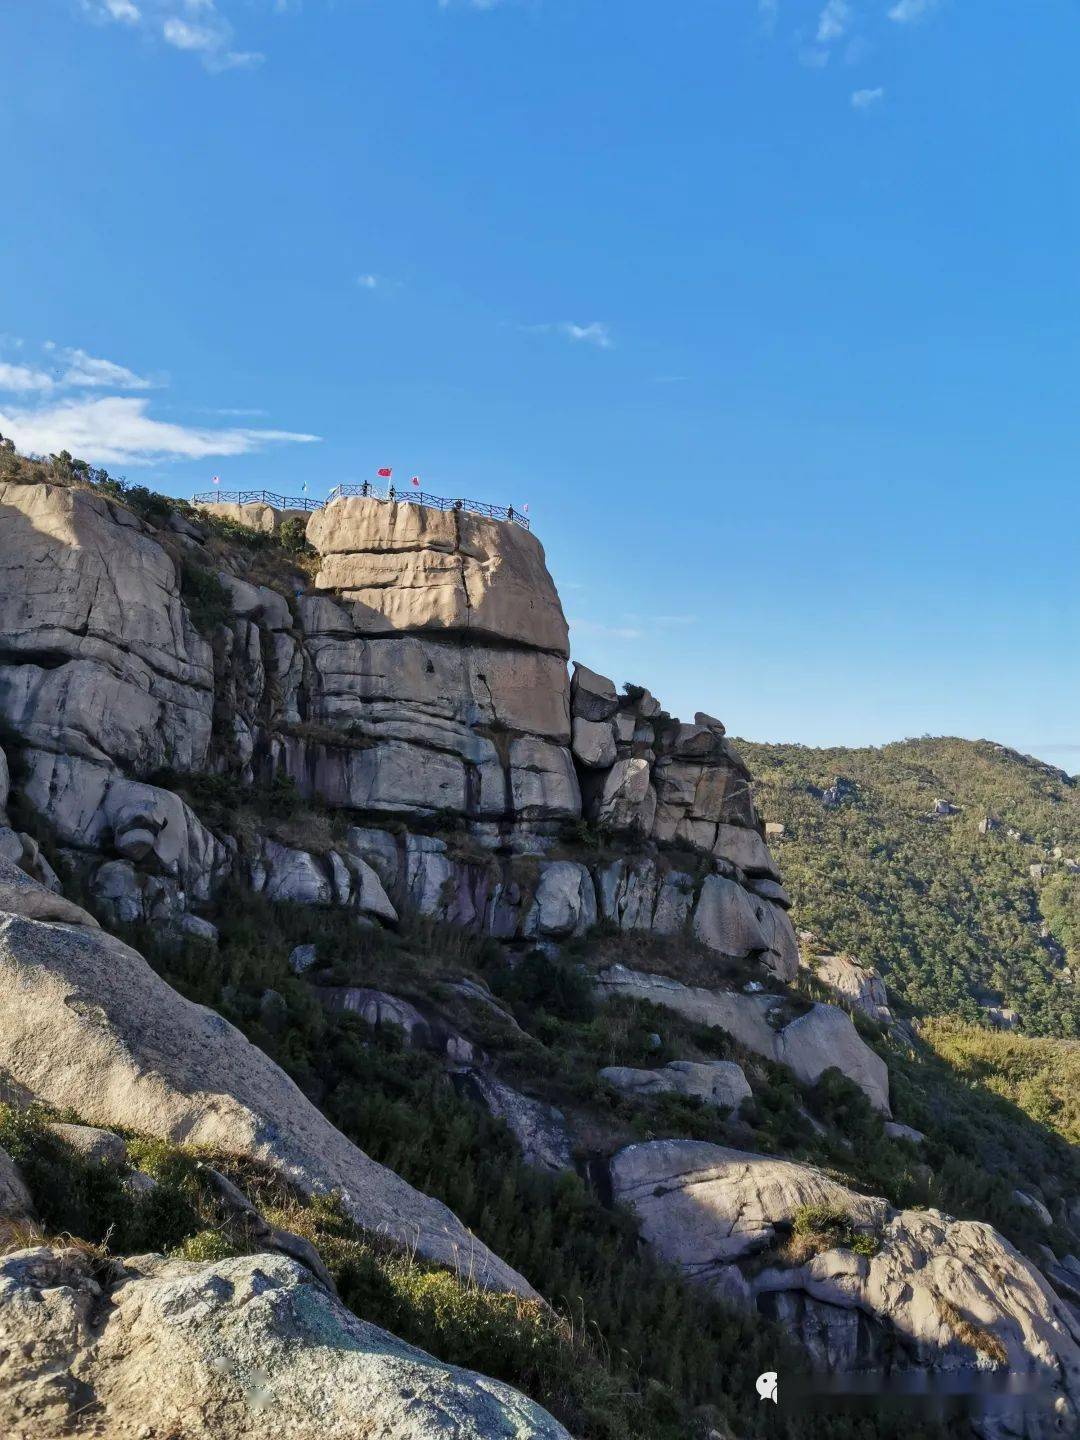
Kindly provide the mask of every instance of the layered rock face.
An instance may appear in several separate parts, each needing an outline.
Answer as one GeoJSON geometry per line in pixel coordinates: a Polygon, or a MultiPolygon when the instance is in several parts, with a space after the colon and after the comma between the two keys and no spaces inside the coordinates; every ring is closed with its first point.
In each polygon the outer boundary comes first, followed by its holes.
{"type": "Polygon", "coordinates": [[[352,1440],[360,1434],[402,1440],[567,1440],[568,1432],[540,1407],[502,1382],[445,1364],[352,1314],[293,1259],[264,1254],[199,1264],[146,1256],[108,1265],[104,1277],[83,1251],[43,1247],[9,1253],[0,1263],[0,1429],[13,1440],[52,1440],[78,1432],[134,1440],[151,1435],[189,1436],[191,1440],[352,1440]]]}
{"type": "MultiPolygon", "coordinates": [[[[0,715],[25,799],[45,820],[114,919],[174,920],[233,875],[276,899],[347,905],[391,923],[404,908],[521,941],[556,942],[604,921],[626,931],[686,932],[721,955],[756,956],[780,979],[796,974],[798,949],[743,766],[718,721],[700,714],[687,726],[669,718],[646,690],[618,694],[611,681],[579,666],[567,678],[567,625],[538,540],[513,524],[373,499],[343,499],[310,516],[307,535],[322,557],[313,588],[299,571],[276,589],[243,577],[185,520],[154,528],[101,494],[55,486],[9,484],[0,489],[0,715]],[[207,829],[178,795],[150,782],[158,770],[230,773],[256,783],[287,774],[307,799],[360,821],[333,851],[307,852],[270,840],[254,845],[207,829]],[[566,826],[582,822],[639,852],[619,858],[552,856],[566,826]],[[209,573],[233,614],[200,634],[184,599],[191,577],[205,590],[209,573]],[[464,860],[430,829],[447,821],[490,860],[464,860]]],[[[273,529],[262,507],[239,507],[235,516],[262,533],[273,529]]]]}

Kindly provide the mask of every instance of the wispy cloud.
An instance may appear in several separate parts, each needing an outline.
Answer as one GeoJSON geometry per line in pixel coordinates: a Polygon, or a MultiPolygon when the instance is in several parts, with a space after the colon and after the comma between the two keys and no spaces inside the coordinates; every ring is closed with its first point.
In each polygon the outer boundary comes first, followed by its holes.
{"type": "Polygon", "coordinates": [[[571,617],[568,622],[571,629],[581,635],[591,635],[596,637],[629,641],[639,640],[645,638],[645,633],[641,628],[630,626],[614,626],[580,617],[571,617]]]}
{"type": "Polygon", "coordinates": [[[862,110],[870,108],[881,102],[885,95],[885,89],[880,87],[855,90],[851,96],[851,104],[853,108],[862,110]]]}
{"type": "Polygon", "coordinates": [[[582,343],[606,350],[614,349],[614,340],[607,322],[595,321],[584,323],[563,321],[520,326],[523,331],[539,334],[559,334],[575,343],[582,343]]]}
{"type": "MultiPolygon", "coordinates": [[[[82,0],[82,8],[92,19],[141,31],[175,49],[196,56],[207,70],[214,73],[250,68],[261,64],[265,56],[258,52],[241,50],[234,46],[234,27],[213,0],[82,0]]],[[[281,11],[284,7],[279,4],[274,7],[281,11]]]]}
{"type": "Polygon", "coordinates": [[[919,19],[936,7],[937,0],[899,0],[888,11],[889,19],[898,23],[909,23],[919,19]]]}
{"type": "Polygon", "coordinates": [[[359,287],[365,289],[374,290],[378,288],[380,284],[379,277],[372,273],[365,273],[358,276],[356,282],[359,287]]]}
{"type": "Polygon", "coordinates": [[[819,44],[829,44],[841,38],[848,30],[852,17],[852,10],[848,0],[827,0],[819,16],[816,38],[819,44]]]}
{"type": "Polygon", "coordinates": [[[127,367],[103,358],[92,356],[82,349],[56,346],[53,342],[47,342],[43,348],[48,352],[56,354],[63,363],[53,384],[62,388],[89,388],[106,387],[125,390],[141,390],[155,388],[162,382],[138,375],[127,367]]]}
{"type": "Polygon", "coordinates": [[[50,406],[21,409],[0,410],[0,433],[12,438],[21,451],[43,455],[65,449],[82,458],[99,463],[135,465],[185,459],[237,456],[278,443],[312,443],[320,439],[316,435],[278,430],[234,427],[214,429],[188,426],[155,420],[147,413],[149,400],[136,397],[113,396],[69,399],[50,406]]]}
{"type": "Polygon", "coordinates": [[[699,623],[699,617],[689,614],[658,615],[646,619],[634,614],[627,614],[619,618],[621,623],[598,622],[581,615],[569,618],[570,626],[577,634],[622,641],[636,641],[673,629],[681,628],[699,623]]]}

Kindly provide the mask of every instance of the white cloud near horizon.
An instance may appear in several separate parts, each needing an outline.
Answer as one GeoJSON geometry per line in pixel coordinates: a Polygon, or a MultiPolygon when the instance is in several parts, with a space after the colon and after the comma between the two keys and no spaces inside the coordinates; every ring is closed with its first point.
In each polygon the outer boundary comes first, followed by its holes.
{"type": "Polygon", "coordinates": [[[856,109],[867,109],[881,102],[885,95],[884,86],[855,90],[851,96],[851,106],[856,109]]]}
{"type": "MultiPolygon", "coordinates": [[[[165,382],[141,376],[126,366],[90,354],[83,349],[47,342],[42,348],[47,356],[60,362],[51,374],[39,364],[0,361],[0,433],[12,439],[22,452],[46,455],[64,449],[90,462],[140,464],[172,460],[237,455],[278,443],[312,443],[321,437],[304,433],[233,425],[221,427],[192,426],[159,420],[148,414],[150,399],[144,395],[99,394],[95,391],[146,391],[162,387],[165,382]]],[[[264,413],[252,410],[223,410],[214,412],[232,419],[264,413]]],[[[24,350],[23,342],[10,337],[3,342],[6,349],[24,350]]]]}
{"type": "Polygon", "coordinates": [[[50,454],[65,449],[82,459],[101,464],[147,464],[173,460],[236,456],[279,443],[315,443],[322,437],[304,433],[243,427],[203,428],[158,421],[147,414],[149,400],[131,395],[64,399],[54,404],[26,409],[0,409],[0,433],[12,439],[23,453],[50,454]]]}

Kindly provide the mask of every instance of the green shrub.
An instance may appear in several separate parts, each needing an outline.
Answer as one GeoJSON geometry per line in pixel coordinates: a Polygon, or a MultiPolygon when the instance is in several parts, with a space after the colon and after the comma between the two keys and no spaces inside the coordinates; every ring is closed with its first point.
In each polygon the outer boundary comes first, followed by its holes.
{"type": "Polygon", "coordinates": [[[194,627],[205,635],[209,635],[219,626],[231,622],[234,613],[230,593],[212,569],[185,558],[181,568],[181,593],[194,627]]]}

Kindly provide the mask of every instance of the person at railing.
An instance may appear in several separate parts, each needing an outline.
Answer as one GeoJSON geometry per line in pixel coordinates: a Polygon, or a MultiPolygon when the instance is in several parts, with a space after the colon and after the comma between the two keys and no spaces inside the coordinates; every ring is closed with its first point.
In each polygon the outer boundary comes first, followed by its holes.
{"type": "Polygon", "coordinates": [[[509,506],[507,512],[507,518],[511,523],[514,519],[514,514],[513,507],[509,506]]]}
{"type": "Polygon", "coordinates": [[[396,495],[395,487],[391,483],[388,489],[388,495],[387,497],[390,502],[394,502],[396,495]]]}
{"type": "Polygon", "coordinates": [[[362,494],[365,498],[369,495],[369,491],[370,487],[369,481],[365,480],[362,487],[362,494]]]}
{"type": "Polygon", "coordinates": [[[463,503],[461,499],[457,499],[454,503],[453,507],[455,511],[461,511],[463,508],[463,503]]]}

